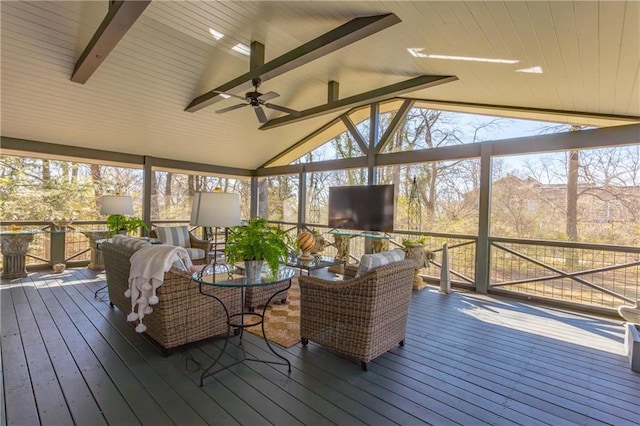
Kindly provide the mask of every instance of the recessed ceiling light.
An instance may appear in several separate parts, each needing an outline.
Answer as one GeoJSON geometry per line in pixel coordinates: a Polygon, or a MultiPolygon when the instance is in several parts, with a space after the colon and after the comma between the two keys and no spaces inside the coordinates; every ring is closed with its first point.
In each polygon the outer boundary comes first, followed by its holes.
{"type": "Polygon", "coordinates": [[[516,72],[531,73],[537,74],[541,74],[544,72],[543,71],[542,67],[538,66],[533,66],[535,67],[526,68],[515,70],[516,72]]]}
{"type": "Polygon", "coordinates": [[[221,33],[211,28],[209,28],[209,33],[216,39],[214,40],[219,40],[224,37],[224,34],[221,33]]]}
{"type": "Polygon", "coordinates": [[[247,56],[250,56],[250,48],[247,46],[241,43],[239,43],[232,47],[232,50],[247,56]]]}
{"type": "Polygon", "coordinates": [[[231,96],[227,94],[221,93],[219,93],[219,97],[220,96],[225,99],[230,98],[231,96]]]}
{"type": "Polygon", "coordinates": [[[476,62],[495,63],[514,64],[519,62],[519,60],[504,59],[496,58],[471,57],[465,56],[439,55],[441,54],[427,54],[422,52],[425,48],[407,48],[408,52],[413,56],[418,58],[441,59],[447,60],[470,61],[476,62]]]}

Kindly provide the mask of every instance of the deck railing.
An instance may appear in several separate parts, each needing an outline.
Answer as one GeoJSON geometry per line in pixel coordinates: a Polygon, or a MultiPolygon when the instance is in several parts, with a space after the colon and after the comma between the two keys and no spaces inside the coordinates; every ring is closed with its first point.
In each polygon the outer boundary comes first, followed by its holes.
{"type": "MultiPolygon", "coordinates": [[[[50,221],[12,221],[0,223],[1,232],[11,231],[13,227],[19,227],[21,231],[33,232],[33,239],[29,244],[28,251],[25,258],[27,267],[32,270],[49,268],[55,263],[64,263],[68,266],[83,266],[88,264],[90,260],[90,240],[83,232],[102,230],[107,230],[106,221],[81,221],[73,222],[67,226],[59,226],[50,221]]],[[[153,222],[153,225],[162,225],[173,226],[189,224],[184,220],[159,220],[153,222]]],[[[193,228],[193,232],[202,237],[204,231],[193,228]]],[[[3,267],[3,261],[0,256],[0,268],[3,267]]]]}
{"type": "Polygon", "coordinates": [[[498,289],[529,296],[546,298],[607,308],[614,308],[640,299],[640,248],[597,244],[551,241],[530,240],[492,237],[490,241],[491,247],[491,269],[490,289],[498,289]]]}
{"type": "MultiPolygon", "coordinates": [[[[609,313],[621,305],[632,303],[640,298],[640,248],[598,244],[491,237],[489,292],[506,294],[534,299],[543,299],[578,305],[587,309],[595,307],[609,313]]],[[[472,235],[403,231],[389,234],[391,247],[401,247],[402,238],[424,237],[427,249],[435,254],[429,266],[418,271],[425,281],[435,283],[439,282],[442,262],[442,246],[447,242],[450,275],[453,285],[471,288],[476,286],[475,270],[477,237],[472,235]]],[[[355,261],[365,252],[366,238],[352,238],[350,246],[350,258],[355,261]]],[[[327,227],[306,224],[306,228],[314,228],[326,234],[331,230],[327,227]]],[[[335,247],[331,246],[324,250],[325,255],[336,255],[335,247]]],[[[298,233],[295,224],[286,224],[293,233],[298,233]]]]}
{"type": "MultiPolygon", "coordinates": [[[[640,298],[640,248],[598,244],[491,237],[489,291],[530,298],[541,298],[612,310],[623,304],[629,304],[640,298]]],[[[40,269],[50,267],[55,263],[65,263],[69,266],[79,266],[88,264],[90,257],[90,241],[83,232],[106,228],[105,221],[80,221],[63,228],[46,221],[21,221],[0,224],[1,231],[10,231],[10,225],[18,225],[24,230],[34,232],[34,238],[29,247],[26,262],[29,269],[40,269]]],[[[390,248],[401,247],[402,238],[425,237],[426,249],[435,254],[427,266],[418,271],[426,282],[437,283],[440,278],[443,244],[447,243],[450,275],[454,285],[475,289],[476,281],[475,273],[477,237],[472,235],[421,232],[399,231],[388,235],[390,248]]],[[[314,228],[324,235],[330,244],[322,254],[335,257],[337,251],[328,227],[308,223],[299,228],[297,223],[271,222],[283,228],[294,238],[301,228],[314,228]]],[[[350,239],[350,259],[354,262],[371,249],[371,239],[360,236],[350,239]]],[[[157,220],[154,225],[180,225],[189,223],[184,220],[157,220]]],[[[201,229],[192,228],[192,232],[202,238],[210,237],[201,229]]]]}

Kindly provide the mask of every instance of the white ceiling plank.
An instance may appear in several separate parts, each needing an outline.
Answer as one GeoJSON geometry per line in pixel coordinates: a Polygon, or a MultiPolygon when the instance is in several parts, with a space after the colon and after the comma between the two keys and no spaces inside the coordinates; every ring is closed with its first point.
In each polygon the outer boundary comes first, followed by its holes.
{"type": "Polygon", "coordinates": [[[599,9],[599,20],[598,25],[600,29],[598,41],[599,45],[599,69],[600,79],[598,86],[600,103],[598,107],[600,112],[611,109],[615,107],[616,80],[619,70],[618,68],[620,63],[622,33],[624,25],[625,2],[612,1],[605,4],[598,3],[599,9]]]}
{"type": "Polygon", "coordinates": [[[578,51],[580,58],[580,71],[582,83],[582,97],[584,100],[584,105],[580,108],[585,109],[591,104],[600,104],[599,90],[594,82],[599,82],[599,61],[600,59],[598,37],[598,2],[582,2],[579,7],[574,7],[575,24],[578,42],[578,51]]]}
{"type": "Polygon", "coordinates": [[[554,29],[561,55],[562,64],[564,72],[567,78],[567,85],[571,95],[568,99],[567,105],[567,109],[574,110],[583,108],[585,103],[582,79],[581,64],[579,53],[577,32],[573,4],[566,2],[550,2],[550,7],[552,19],[554,23],[554,29]]]}
{"type": "Polygon", "coordinates": [[[567,82],[567,76],[563,65],[557,38],[555,26],[551,14],[550,6],[548,2],[527,2],[526,5],[531,18],[531,22],[535,23],[535,33],[543,52],[543,59],[545,63],[543,76],[546,83],[550,85],[546,92],[548,97],[544,103],[553,102],[560,107],[557,109],[566,109],[571,110],[567,106],[567,100],[570,95],[567,82]]]}
{"type": "Polygon", "coordinates": [[[638,17],[640,17],[640,2],[635,1],[626,3],[625,19],[623,23],[618,66],[616,77],[614,104],[634,106],[640,105],[640,90],[628,90],[629,87],[634,87],[634,82],[638,81],[638,75],[640,72],[640,68],[634,60],[634,56],[640,51],[640,25],[638,25],[638,17]]]}
{"type": "MultiPolygon", "coordinates": [[[[432,101],[488,104],[595,113],[640,116],[639,82],[640,56],[638,50],[639,2],[586,2],[510,1],[480,2],[366,1],[324,2],[296,1],[152,2],[84,87],[70,82],[72,67],[107,12],[107,1],[6,1],[1,4],[2,34],[1,115],[4,136],[242,168],[256,168],[327,123],[333,114],[262,132],[250,107],[218,115],[213,108],[194,114],[183,112],[189,101],[205,91],[248,71],[249,58],[229,50],[235,42],[264,41],[267,61],[354,18],[390,12],[400,17],[401,23],[264,83],[261,89],[281,94],[272,102],[301,111],[326,102],[328,81],[340,82],[340,99],[425,74],[456,75],[461,80],[406,95],[432,101]],[[493,57],[512,56],[521,63],[510,65],[416,58],[406,50],[413,46],[431,53],[493,57]],[[514,73],[514,69],[542,65],[545,74],[514,73]],[[210,26],[226,34],[218,43],[207,32],[210,26]]],[[[593,118],[590,122],[611,125],[617,120],[593,118]]],[[[283,116],[281,112],[266,110],[269,119],[283,116]]],[[[224,100],[220,107],[231,106],[235,100],[224,100]]],[[[305,149],[295,148],[296,155],[305,149]]]]}

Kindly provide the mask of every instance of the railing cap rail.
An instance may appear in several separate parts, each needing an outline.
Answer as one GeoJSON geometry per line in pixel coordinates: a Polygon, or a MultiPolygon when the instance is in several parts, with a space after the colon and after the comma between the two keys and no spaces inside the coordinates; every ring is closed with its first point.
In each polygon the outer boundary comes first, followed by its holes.
{"type": "Polygon", "coordinates": [[[550,246],[572,248],[621,252],[640,253],[640,247],[615,245],[611,244],[599,244],[579,242],[562,241],[552,240],[539,240],[518,238],[500,237],[489,237],[490,243],[500,242],[543,246],[550,246]]]}

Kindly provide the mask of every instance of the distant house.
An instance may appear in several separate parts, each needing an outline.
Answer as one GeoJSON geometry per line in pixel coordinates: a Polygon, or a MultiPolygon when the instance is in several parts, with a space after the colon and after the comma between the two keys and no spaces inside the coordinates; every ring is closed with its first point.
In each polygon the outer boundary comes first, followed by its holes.
{"type": "MultiPolygon", "coordinates": [[[[565,231],[567,204],[567,184],[544,184],[532,177],[520,178],[511,173],[493,182],[492,191],[492,232],[510,236],[541,238],[562,238],[565,231]]],[[[640,186],[601,186],[586,184],[579,184],[577,190],[578,199],[577,220],[582,237],[592,241],[601,241],[605,233],[610,233],[610,229],[601,225],[605,224],[616,225],[617,230],[621,226],[633,235],[640,235],[640,186]]]]}

